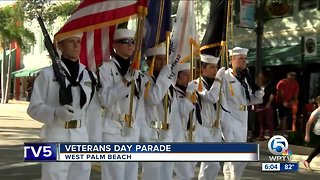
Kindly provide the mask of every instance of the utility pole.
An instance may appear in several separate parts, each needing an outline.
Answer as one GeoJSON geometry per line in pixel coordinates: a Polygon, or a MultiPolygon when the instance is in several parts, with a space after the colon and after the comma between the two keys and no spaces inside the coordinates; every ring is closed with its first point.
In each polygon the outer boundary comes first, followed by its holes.
{"type": "Polygon", "coordinates": [[[261,71],[262,51],[262,44],[264,28],[264,11],[266,4],[267,0],[259,0],[257,1],[258,5],[258,13],[257,22],[256,35],[257,39],[256,46],[256,58],[255,73],[256,77],[258,76],[260,69],[261,71]]]}

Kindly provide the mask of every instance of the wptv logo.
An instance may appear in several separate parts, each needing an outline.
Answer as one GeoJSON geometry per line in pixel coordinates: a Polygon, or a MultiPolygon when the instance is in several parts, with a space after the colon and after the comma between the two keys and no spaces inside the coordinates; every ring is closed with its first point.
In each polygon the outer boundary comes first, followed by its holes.
{"type": "Polygon", "coordinates": [[[270,161],[290,161],[292,158],[292,150],[291,152],[288,148],[288,142],[286,138],[280,135],[276,135],[269,139],[268,144],[268,146],[269,152],[273,154],[275,156],[269,156],[270,161]]]}

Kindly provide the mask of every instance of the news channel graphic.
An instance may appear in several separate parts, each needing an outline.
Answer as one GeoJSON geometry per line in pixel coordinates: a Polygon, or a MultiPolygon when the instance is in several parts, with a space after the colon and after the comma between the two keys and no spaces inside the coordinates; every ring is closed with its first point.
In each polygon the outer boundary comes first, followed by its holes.
{"type": "Polygon", "coordinates": [[[267,162],[261,163],[261,169],[262,171],[283,172],[294,172],[299,170],[299,163],[297,162],[290,162],[292,159],[292,152],[293,151],[289,150],[289,146],[288,142],[286,138],[280,135],[276,135],[269,139],[268,144],[268,149],[271,154],[272,154],[269,158],[270,162],[267,162]]]}
{"type": "Polygon", "coordinates": [[[24,148],[24,161],[35,161],[39,162],[44,161],[120,161],[181,161],[192,161],[196,162],[201,161],[259,161],[259,145],[255,143],[164,143],[160,144],[156,143],[25,143],[24,148]]]}
{"type": "Polygon", "coordinates": [[[277,163],[271,162],[267,163],[261,163],[262,167],[262,171],[277,172],[297,172],[299,169],[299,163],[297,162],[279,162],[277,163]]]}
{"type": "Polygon", "coordinates": [[[56,143],[24,143],[24,158],[25,162],[27,158],[28,161],[39,161],[40,159],[43,161],[56,161],[57,159],[57,157],[58,147],[56,143]]]}

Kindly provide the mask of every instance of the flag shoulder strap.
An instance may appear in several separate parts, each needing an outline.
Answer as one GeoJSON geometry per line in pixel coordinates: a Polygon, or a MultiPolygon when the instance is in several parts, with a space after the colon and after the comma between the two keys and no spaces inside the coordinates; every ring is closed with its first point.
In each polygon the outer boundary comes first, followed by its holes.
{"type": "Polygon", "coordinates": [[[95,77],[92,71],[90,71],[87,67],[86,69],[87,71],[91,80],[92,85],[91,86],[91,90],[90,99],[89,103],[90,103],[93,97],[95,92],[97,89],[98,81],[95,77]]]}

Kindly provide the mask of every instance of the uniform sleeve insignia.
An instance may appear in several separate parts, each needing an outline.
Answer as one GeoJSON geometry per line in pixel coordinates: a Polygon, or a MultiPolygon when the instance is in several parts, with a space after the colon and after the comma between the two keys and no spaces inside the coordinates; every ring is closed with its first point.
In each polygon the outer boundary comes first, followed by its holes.
{"type": "Polygon", "coordinates": [[[84,84],[86,86],[91,87],[92,83],[91,81],[85,81],[84,84]]]}

